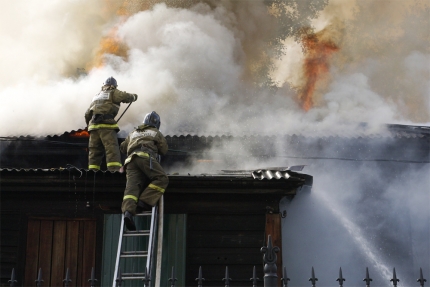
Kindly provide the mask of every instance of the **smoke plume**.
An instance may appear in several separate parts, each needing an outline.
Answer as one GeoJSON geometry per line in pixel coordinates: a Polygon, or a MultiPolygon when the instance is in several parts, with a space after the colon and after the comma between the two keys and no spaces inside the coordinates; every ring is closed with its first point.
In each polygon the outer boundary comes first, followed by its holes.
{"type": "MultiPolygon", "coordinates": [[[[197,0],[136,1],[126,0],[76,0],[72,1],[0,0],[0,33],[2,41],[0,48],[0,100],[1,136],[39,135],[44,136],[85,128],[84,113],[105,80],[112,75],[118,82],[118,89],[139,95],[119,123],[123,137],[143,120],[145,114],[155,109],[161,116],[161,131],[168,135],[192,134],[203,135],[244,135],[301,134],[305,136],[369,134],[383,134],[384,124],[430,125],[430,3],[422,0],[275,0],[271,1],[197,0]],[[365,122],[367,129],[358,129],[365,122]]],[[[385,270],[397,267],[398,275],[410,281],[419,266],[429,269],[429,229],[428,164],[404,164],[348,163],[334,164],[323,161],[302,159],[287,163],[285,158],[264,162],[249,157],[238,160],[242,168],[304,164],[311,165],[305,172],[315,176],[313,193],[298,194],[284,221],[284,257],[294,286],[305,286],[313,265],[322,286],[333,286],[340,264],[349,286],[360,286],[367,265],[374,274],[376,286],[388,286],[385,270]]],[[[233,143],[211,152],[232,155],[250,155],[249,150],[233,143]]],[[[275,144],[273,154],[296,153],[290,146],[278,151],[275,144]]]]}
{"type": "Polygon", "coordinates": [[[2,62],[0,96],[3,102],[0,115],[3,124],[2,135],[40,135],[57,134],[86,127],[82,116],[107,76],[114,76],[119,84],[119,89],[140,95],[138,101],[131,106],[119,124],[126,133],[142,121],[144,114],[152,110],[159,112],[163,121],[162,130],[167,134],[195,133],[200,134],[243,134],[261,131],[262,122],[266,133],[276,133],[281,129],[286,133],[315,131],[335,133],[354,129],[357,123],[366,122],[375,127],[388,123],[429,123],[429,98],[428,3],[417,1],[389,1],[387,6],[378,1],[330,1],[317,18],[308,19],[309,26],[296,28],[306,22],[293,17],[294,13],[283,15],[298,32],[280,40],[284,53],[279,55],[272,39],[279,40],[277,29],[280,21],[275,17],[281,6],[271,6],[261,1],[145,1],[99,1],[55,1],[43,6],[37,1],[15,1],[4,6],[0,33],[5,44],[1,46],[0,57],[2,62]],[[265,85],[264,71],[270,71],[268,80],[278,85],[277,89],[265,85]]]}

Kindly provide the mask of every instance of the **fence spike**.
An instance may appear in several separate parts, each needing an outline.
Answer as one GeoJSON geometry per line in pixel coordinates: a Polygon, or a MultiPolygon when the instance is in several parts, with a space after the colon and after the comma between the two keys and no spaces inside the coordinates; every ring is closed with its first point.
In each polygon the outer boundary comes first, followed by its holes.
{"type": "Polygon", "coordinates": [[[122,278],[122,273],[119,269],[118,275],[115,281],[116,282],[116,286],[119,287],[123,286],[122,285],[123,280],[124,281],[122,278]]]}
{"type": "Polygon", "coordinates": [[[347,280],[345,279],[344,279],[342,275],[342,271],[341,266],[339,270],[339,275],[338,279],[335,280],[338,281],[339,281],[339,287],[342,287],[343,286],[343,282],[347,280]]]}
{"type": "Polygon", "coordinates": [[[277,286],[278,277],[277,274],[277,264],[276,266],[277,257],[276,253],[280,251],[279,247],[275,246],[272,245],[272,242],[271,235],[268,235],[268,241],[267,246],[268,247],[264,246],[261,248],[261,252],[265,254],[263,255],[264,267],[264,286],[267,287],[273,287],[277,286]]]}
{"type": "Polygon", "coordinates": [[[144,279],[142,279],[144,283],[144,287],[148,287],[151,280],[148,275],[147,267],[145,267],[144,274],[144,279]]]}
{"type": "Polygon", "coordinates": [[[203,281],[205,280],[202,276],[202,268],[200,265],[199,270],[198,278],[194,279],[197,281],[198,281],[198,287],[202,287],[203,281]]]}
{"type": "Polygon", "coordinates": [[[89,278],[88,281],[89,282],[91,283],[91,287],[95,287],[95,282],[99,280],[95,279],[95,274],[94,267],[92,267],[91,276],[90,280],[89,278]]]}
{"type": "Polygon", "coordinates": [[[424,282],[428,281],[427,280],[423,278],[422,268],[420,268],[420,278],[416,281],[420,283],[420,287],[424,287],[424,282]]]}
{"type": "Polygon", "coordinates": [[[311,281],[313,287],[316,286],[316,281],[318,281],[318,278],[315,277],[314,268],[312,267],[311,275],[312,277],[308,280],[311,281]]]}
{"type": "Polygon", "coordinates": [[[36,285],[38,287],[40,287],[42,282],[44,282],[44,280],[42,278],[42,270],[43,269],[39,268],[38,277],[36,281],[35,279],[36,285]]]}
{"type": "Polygon", "coordinates": [[[15,269],[13,267],[11,274],[11,278],[12,279],[8,280],[8,284],[10,281],[10,287],[14,287],[16,285],[14,284],[18,282],[17,281],[15,277],[16,277],[15,273],[15,269]]]}
{"type": "Polygon", "coordinates": [[[175,287],[175,283],[177,280],[177,278],[175,278],[175,270],[173,265],[172,268],[171,278],[170,278],[167,280],[173,282],[171,283],[171,287],[175,287]]]}
{"type": "Polygon", "coordinates": [[[287,273],[286,268],[285,266],[283,269],[283,278],[282,276],[281,280],[283,284],[283,287],[288,287],[288,281],[290,281],[290,278],[287,277],[287,273]]]}
{"type": "Polygon", "coordinates": [[[253,287],[256,287],[257,285],[257,280],[260,279],[256,277],[256,268],[254,265],[253,270],[253,277],[249,279],[253,282],[253,287]]]}
{"type": "Polygon", "coordinates": [[[64,283],[64,287],[68,287],[70,282],[72,282],[72,280],[70,278],[69,272],[69,268],[67,268],[66,271],[66,277],[63,281],[64,283]]]}
{"type": "Polygon", "coordinates": [[[233,280],[229,277],[228,266],[226,266],[225,276],[226,277],[221,280],[224,281],[225,281],[225,287],[229,287],[230,285],[230,280],[233,280]]]}
{"type": "Polygon", "coordinates": [[[397,282],[401,281],[396,277],[396,272],[394,267],[393,269],[393,278],[389,280],[391,281],[389,282],[393,282],[393,286],[397,286],[397,282]]]}
{"type": "Polygon", "coordinates": [[[369,277],[369,274],[368,267],[366,267],[366,278],[365,278],[362,280],[366,282],[366,287],[369,287],[370,286],[370,282],[373,280],[369,277]]]}

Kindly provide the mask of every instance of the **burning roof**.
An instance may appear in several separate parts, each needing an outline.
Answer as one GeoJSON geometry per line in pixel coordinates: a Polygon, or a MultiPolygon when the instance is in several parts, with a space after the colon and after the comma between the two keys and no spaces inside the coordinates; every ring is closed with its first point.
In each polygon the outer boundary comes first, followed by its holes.
{"type": "MultiPolygon", "coordinates": [[[[191,173],[216,173],[221,170],[243,170],[244,165],[248,165],[247,170],[256,170],[265,166],[273,166],[272,162],[293,162],[300,166],[309,159],[328,158],[343,160],[357,160],[361,161],[376,160],[387,160],[411,162],[429,162],[430,128],[421,126],[388,125],[390,133],[386,136],[374,135],[370,136],[338,137],[339,136],[311,137],[298,134],[291,135],[261,136],[257,135],[245,136],[212,136],[180,135],[166,136],[169,147],[169,153],[162,158],[162,164],[172,174],[176,172],[191,173]],[[396,152],[400,147],[404,152],[396,152]]],[[[1,168],[26,168],[64,168],[69,165],[85,169],[87,165],[87,159],[88,133],[84,130],[77,130],[58,135],[43,137],[24,136],[20,137],[3,137],[1,141],[1,168]]],[[[284,175],[276,173],[268,174],[262,176],[267,178],[276,177],[284,175]]],[[[119,137],[119,142],[125,140],[119,137]]]]}

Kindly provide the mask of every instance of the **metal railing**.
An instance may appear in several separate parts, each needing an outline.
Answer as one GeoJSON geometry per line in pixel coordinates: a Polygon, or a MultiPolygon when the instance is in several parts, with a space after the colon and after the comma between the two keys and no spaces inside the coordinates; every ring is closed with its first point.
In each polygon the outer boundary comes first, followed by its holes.
{"type": "MultiPolygon", "coordinates": [[[[10,283],[10,287],[19,286],[18,284],[17,286],[18,281],[16,279],[15,270],[13,267],[10,280],[8,280],[8,283],[10,283]]],[[[43,286],[43,282],[44,282],[42,274],[42,268],[39,268],[37,278],[35,281],[37,287],[39,287],[43,286]]],[[[90,282],[90,287],[95,287],[98,280],[95,278],[95,274],[94,267],[92,267],[91,274],[91,278],[87,281],[90,282]]],[[[63,281],[63,286],[65,287],[69,287],[69,286],[72,281],[70,278],[69,268],[67,268],[65,278],[63,281]]]]}
{"type": "MultiPolygon", "coordinates": [[[[261,249],[263,256],[264,268],[263,266],[264,276],[264,287],[275,287],[279,284],[283,287],[288,287],[288,283],[290,280],[287,275],[286,267],[283,267],[282,278],[278,278],[276,260],[277,262],[277,254],[280,249],[272,244],[271,236],[269,234],[267,246],[263,246],[261,249]]],[[[204,285],[203,271],[200,265],[198,272],[198,276],[195,280],[198,287],[203,287],[204,285]]],[[[226,266],[224,278],[219,280],[224,282],[225,287],[229,287],[232,280],[230,277],[228,266],[226,266]]],[[[256,268],[254,265],[252,272],[252,276],[250,279],[250,286],[257,287],[259,280],[256,276],[256,268]]],[[[174,267],[172,267],[171,275],[168,280],[172,287],[176,287],[176,282],[177,280],[174,267]]],[[[311,272],[311,276],[309,279],[312,287],[316,287],[317,285],[318,278],[316,278],[314,268],[312,267],[311,272]]],[[[366,267],[365,277],[363,280],[366,287],[370,287],[372,280],[370,277],[368,268],[366,267]]],[[[14,269],[12,269],[11,279],[8,281],[11,287],[18,286],[14,269]]],[[[35,281],[37,287],[41,287],[44,281],[42,278],[42,269],[40,268],[38,273],[38,277],[35,281]]],[[[427,282],[423,275],[422,268],[420,268],[420,278],[416,279],[420,287],[424,287],[425,282],[427,282]]],[[[91,271],[91,278],[88,280],[92,287],[96,286],[97,279],[95,279],[94,266],[91,271]]],[[[397,287],[397,283],[400,281],[397,277],[395,268],[393,268],[393,276],[390,281],[394,287],[397,287]]],[[[72,280],[70,278],[69,270],[67,267],[66,277],[63,281],[64,287],[68,287],[72,280]]],[[[339,287],[343,287],[343,283],[345,279],[342,274],[342,270],[340,267],[338,278],[335,280],[338,281],[339,287]]],[[[150,284],[149,279],[143,280],[143,286],[148,287],[150,284]]],[[[117,287],[121,287],[121,275],[119,275],[119,280],[116,280],[117,284],[117,287]]]]}

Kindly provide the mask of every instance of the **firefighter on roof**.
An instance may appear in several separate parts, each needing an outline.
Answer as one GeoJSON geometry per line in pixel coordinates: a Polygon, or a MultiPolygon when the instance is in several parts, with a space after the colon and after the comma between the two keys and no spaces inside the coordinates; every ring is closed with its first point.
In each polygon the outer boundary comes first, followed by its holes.
{"type": "Polygon", "coordinates": [[[120,146],[121,152],[126,153],[128,157],[125,161],[124,165],[126,169],[127,181],[122,204],[122,211],[125,215],[124,220],[128,230],[136,230],[133,217],[136,213],[140,213],[144,211],[150,211],[152,207],[156,204],[167,188],[169,180],[159,162],[159,155],[163,155],[167,153],[168,149],[167,141],[159,130],[160,124],[160,116],[154,111],[145,116],[143,124],[139,126],[132,132],[128,136],[120,146]]]}
{"type": "Polygon", "coordinates": [[[117,136],[119,128],[114,118],[117,114],[121,103],[130,103],[137,100],[137,95],[124,92],[117,89],[117,82],[113,77],[109,77],[104,83],[100,92],[93,97],[91,104],[85,114],[86,123],[90,134],[89,143],[89,169],[98,171],[105,151],[106,154],[106,161],[108,170],[112,172],[119,171],[122,165],[117,136]]]}

